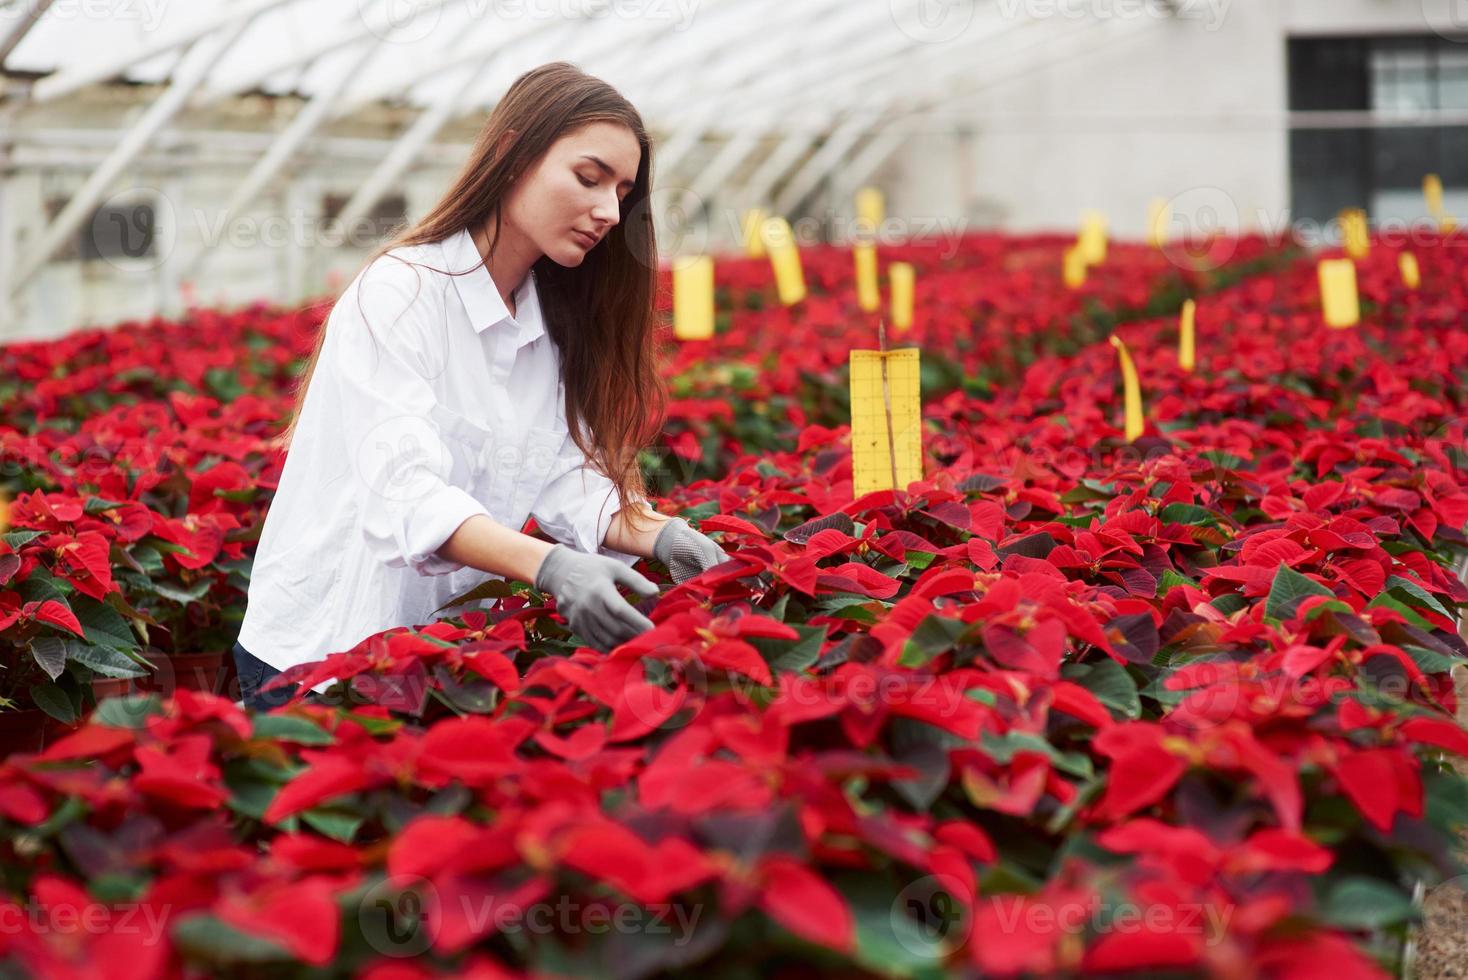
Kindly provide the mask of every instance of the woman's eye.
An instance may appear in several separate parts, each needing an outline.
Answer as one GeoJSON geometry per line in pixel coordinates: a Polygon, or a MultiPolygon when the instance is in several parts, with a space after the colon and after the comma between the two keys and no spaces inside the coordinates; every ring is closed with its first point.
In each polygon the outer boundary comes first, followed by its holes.
{"type": "Polygon", "coordinates": [[[589,188],[596,186],[596,182],[589,180],[578,174],[578,179],[584,186],[589,188]]]}

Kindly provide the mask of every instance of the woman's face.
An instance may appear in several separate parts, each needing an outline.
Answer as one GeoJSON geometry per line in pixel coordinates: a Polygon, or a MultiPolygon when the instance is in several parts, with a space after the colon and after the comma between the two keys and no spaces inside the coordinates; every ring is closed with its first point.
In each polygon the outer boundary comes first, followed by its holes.
{"type": "Polygon", "coordinates": [[[630,128],[613,123],[595,121],[565,135],[551,145],[535,168],[517,180],[506,203],[505,218],[544,254],[563,267],[576,267],[619,221],[621,200],[633,189],[642,151],[630,128]]]}

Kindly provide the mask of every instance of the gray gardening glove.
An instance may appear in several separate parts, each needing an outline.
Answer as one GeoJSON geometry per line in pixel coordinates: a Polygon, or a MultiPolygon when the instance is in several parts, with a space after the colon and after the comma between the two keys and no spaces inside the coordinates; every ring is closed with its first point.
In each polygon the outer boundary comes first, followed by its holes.
{"type": "Polygon", "coordinates": [[[675,583],[679,583],[717,565],[731,560],[717,543],[694,529],[683,518],[675,517],[668,521],[654,541],[654,557],[665,565],[673,576],[675,583]]]}
{"type": "Polygon", "coordinates": [[[558,609],[576,634],[598,649],[606,651],[654,627],[653,623],[624,599],[615,588],[618,582],[645,596],[658,595],[659,589],[655,584],[617,559],[578,551],[558,543],[546,554],[536,574],[534,585],[538,590],[551,592],[556,596],[558,609]]]}

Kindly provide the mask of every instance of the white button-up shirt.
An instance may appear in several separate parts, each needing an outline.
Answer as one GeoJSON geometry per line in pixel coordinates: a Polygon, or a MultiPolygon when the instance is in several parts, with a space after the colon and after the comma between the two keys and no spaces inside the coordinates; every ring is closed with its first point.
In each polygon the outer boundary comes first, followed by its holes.
{"type": "Polygon", "coordinates": [[[590,465],[568,434],[559,350],[545,330],[533,271],[515,292],[516,316],[511,316],[467,229],[438,243],[395,249],[363,270],[334,304],[317,364],[257,547],[239,641],[252,654],[278,669],[323,658],[390,627],[423,624],[454,611],[493,605],[479,601],[436,613],[449,599],[497,575],[444,559],[435,552],[467,518],[483,513],[518,532],[530,515],[553,539],[581,551],[608,555],[632,565],[639,557],[601,545],[619,505],[613,483],[590,465]],[[434,268],[409,266],[393,256],[434,268]]]}

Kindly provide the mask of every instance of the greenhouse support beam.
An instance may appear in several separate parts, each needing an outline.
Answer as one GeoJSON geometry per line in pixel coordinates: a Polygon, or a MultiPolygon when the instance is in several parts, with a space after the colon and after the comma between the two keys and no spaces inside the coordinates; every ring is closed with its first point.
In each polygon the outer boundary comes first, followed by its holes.
{"type": "Polygon", "coordinates": [[[239,38],[259,11],[237,16],[236,21],[215,34],[196,41],[190,48],[183,70],[175,74],[169,86],[123,136],[118,144],[44,230],[37,245],[25,254],[16,271],[15,280],[9,285],[12,295],[45,264],[69,236],[77,231],[120,174],[182,107],[191,93],[217,64],[218,60],[239,38]]]}
{"type": "MultiPolygon", "coordinates": [[[[390,76],[360,91],[348,94],[332,112],[334,120],[352,114],[384,98],[398,94],[426,80],[462,65],[481,62],[488,56],[499,53],[530,36],[549,29],[585,21],[581,17],[568,20],[526,21],[529,26],[494,38],[467,45],[461,50],[437,59],[423,59],[409,69],[390,76]]],[[[601,49],[615,51],[619,46],[635,39],[639,31],[599,40],[601,49]]],[[[603,50],[593,48],[566,55],[565,60],[586,62],[603,54],[603,50]]],[[[701,9],[705,10],[734,0],[704,0],[701,9]]]]}
{"type": "MultiPolygon", "coordinates": [[[[228,200],[220,217],[220,227],[226,227],[232,217],[247,208],[286,166],[305,142],[322,125],[339,94],[351,78],[364,67],[376,51],[376,44],[364,44],[359,55],[341,74],[325,87],[315,93],[276,137],[267,151],[259,158],[228,200]]],[[[200,246],[182,265],[184,279],[196,277],[212,252],[206,246],[200,246]]]]}
{"type": "Polygon", "coordinates": [[[6,29],[0,31],[0,69],[4,66],[6,60],[51,5],[54,0],[33,0],[31,10],[20,17],[6,29]]]}
{"type": "Polygon", "coordinates": [[[38,79],[30,90],[29,101],[33,103],[50,102],[123,73],[128,69],[160,55],[201,42],[237,22],[249,23],[258,15],[292,0],[251,0],[247,3],[236,5],[223,5],[212,15],[184,28],[173,31],[148,44],[122,47],[125,53],[110,59],[91,60],[38,79]]]}
{"type": "Polygon", "coordinates": [[[434,11],[465,0],[417,0],[404,15],[392,15],[388,11],[397,11],[401,5],[393,6],[394,0],[376,8],[370,13],[354,19],[357,23],[345,32],[333,34],[303,51],[297,52],[253,68],[247,75],[223,80],[217,85],[206,86],[192,97],[190,108],[196,110],[207,109],[240,92],[252,90],[274,75],[306,65],[358,42],[387,42],[394,31],[434,11]]]}

